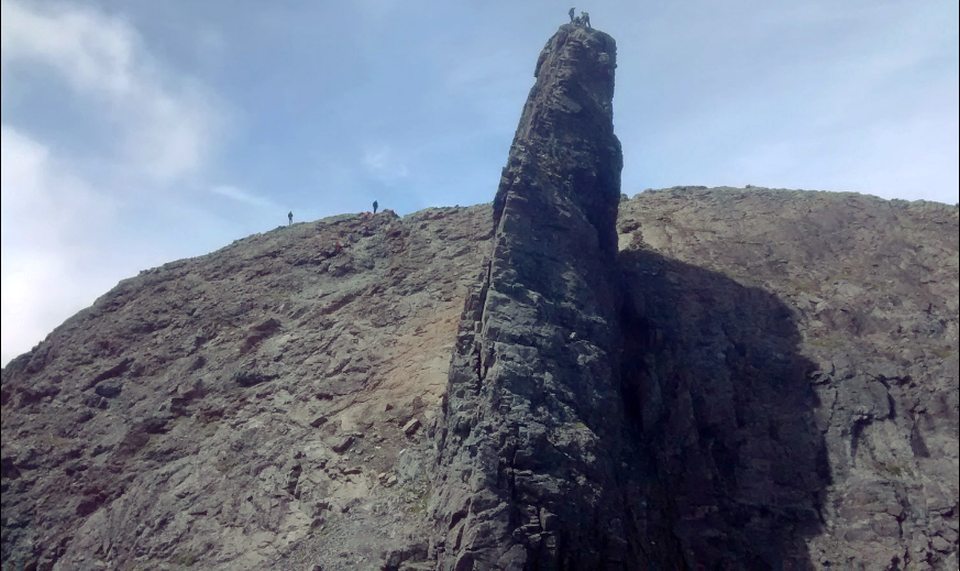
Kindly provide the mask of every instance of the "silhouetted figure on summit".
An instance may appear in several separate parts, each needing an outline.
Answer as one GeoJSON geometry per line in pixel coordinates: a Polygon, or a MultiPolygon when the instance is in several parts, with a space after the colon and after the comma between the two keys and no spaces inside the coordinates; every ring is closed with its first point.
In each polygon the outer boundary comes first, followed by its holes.
{"type": "Polygon", "coordinates": [[[293,214],[291,210],[288,214],[288,225],[291,225],[292,223],[293,218],[293,214]]]}
{"type": "Polygon", "coordinates": [[[379,206],[377,201],[375,200],[372,205],[373,207],[373,213],[376,214],[377,212],[378,206],[379,206]]]}
{"type": "Polygon", "coordinates": [[[580,20],[583,25],[588,28],[591,28],[590,20],[588,12],[582,11],[581,14],[580,20]]]}
{"type": "Polygon", "coordinates": [[[570,18],[570,23],[575,23],[575,7],[571,7],[568,13],[570,18]]]}

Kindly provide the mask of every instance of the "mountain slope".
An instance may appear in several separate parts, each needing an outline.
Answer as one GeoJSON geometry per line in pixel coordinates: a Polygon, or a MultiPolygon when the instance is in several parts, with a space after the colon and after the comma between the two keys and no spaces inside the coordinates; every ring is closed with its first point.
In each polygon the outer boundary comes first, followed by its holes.
{"type": "MultiPolygon", "coordinates": [[[[344,511],[376,507],[409,521],[423,491],[397,484],[397,460],[402,449],[410,446],[404,426],[434,413],[446,383],[446,369],[466,286],[478,271],[490,230],[489,205],[463,209],[432,209],[399,220],[390,211],[373,217],[351,216],[282,228],[245,239],[208,256],[168,264],[125,281],[55,331],[33,351],[16,359],[3,370],[3,561],[75,570],[102,561],[109,568],[145,569],[191,561],[223,569],[260,569],[308,534],[349,532],[335,527],[344,511]]],[[[393,522],[373,520],[359,538],[389,550],[393,522]]]]}

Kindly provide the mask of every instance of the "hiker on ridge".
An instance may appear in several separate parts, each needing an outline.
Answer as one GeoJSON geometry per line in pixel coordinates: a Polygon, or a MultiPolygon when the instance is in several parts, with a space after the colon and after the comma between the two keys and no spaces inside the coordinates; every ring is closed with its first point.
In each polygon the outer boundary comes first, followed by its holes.
{"type": "Polygon", "coordinates": [[[373,213],[376,214],[377,212],[378,206],[378,202],[375,200],[372,205],[373,207],[373,213]]]}
{"type": "Polygon", "coordinates": [[[293,216],[293,214],[291,210],[288,214],[288,225],[292,224],[293,216]]]}
{"type": "Polygon", "coordinates": [[[570,23],[575,23],[575,7],[571,7],[568,13],[570,18],[570,23]]]}

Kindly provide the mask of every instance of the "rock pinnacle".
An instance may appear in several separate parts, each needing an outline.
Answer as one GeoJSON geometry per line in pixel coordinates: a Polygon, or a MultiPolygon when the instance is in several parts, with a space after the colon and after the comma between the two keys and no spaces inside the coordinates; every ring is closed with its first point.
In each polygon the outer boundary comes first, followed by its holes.
{"type": "Polygon", "coordinates": [[[525,105],[494,204],[496,234],[489,270],[476,294],[466,304],[450,376],[444,424],[440,430],[441,468],[437,482],[436,516],[441,523],[441,560],[451,569],[620,569],[627,554],[615,483],[617,433],[622,413],[617,387],[617,287],[611,272],[616,253],[616,222],[622,154],[611,124],[616,42],[606,33],[565,24],[547,43],[536,64],[536,82],[525,105]]]}

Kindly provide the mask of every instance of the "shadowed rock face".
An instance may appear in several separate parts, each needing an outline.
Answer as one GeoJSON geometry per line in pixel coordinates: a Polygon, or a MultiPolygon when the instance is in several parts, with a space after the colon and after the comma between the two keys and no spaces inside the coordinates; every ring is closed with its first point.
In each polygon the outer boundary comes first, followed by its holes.
{"type": "Polygon", "coordinates": [[[617,318],[619,298],[615,274],[616,236],[615,224],[622,162],[619,143],[612,131],[612,107],[615,42],[600,31],[564,25],[544,48],[494,204],[494,247],[490,265],[462,316],[439,443],[441,455],[435,514],[443,523],[440,561],[454,569],[596,569],[623,566],[629,553],[617,474],[622,410],[619,396],[617,318]]]}
{"type": "Polygon", "coordinates": [[[653,457],[668,497],[666,505],[690,568],[897,569],[953,569],[957,568],[958,488],[958,212],[955,207],[931,203],[882,200],[857,194],[751,189],[680,187],[644,193],[621,204],[618,226],[626,302],[624,372],[626,407],[642,420],[642,443],[653,457]]]}
{"type": "Polygon", "coordinates": [[[807,379],[814,365],[799,352],[800,335],[790,309],[768,292],[646,249],[622,251],[621,264],[628,293],[623,320],[624,351],[622,365],[625,408],[635,424],[635,443],[656,469],[655,486],[646,489],[647,503],[670,515],[672,534],[689,569],[812,569],[805,540],[821,533],[821,506],[830,478],[826,447],[814,420],[818,399],[807,379]]]}
{"type": "Polygon", "coordinates": [[[614,41],[597,31],[563,25],[543,51],[494,205],[426,210],[405,217],[345,215],[256,234],[206,256],[173,262],[122,282],[2,371],[2,566],[26,571],[147,570],[417,571],[457,569],[936,570],[958,568],[958,486],[958,328],[960,227],[956,207],[837,193],[676,186],[619,200],[620,151],[611,128],[614,41]]]}

